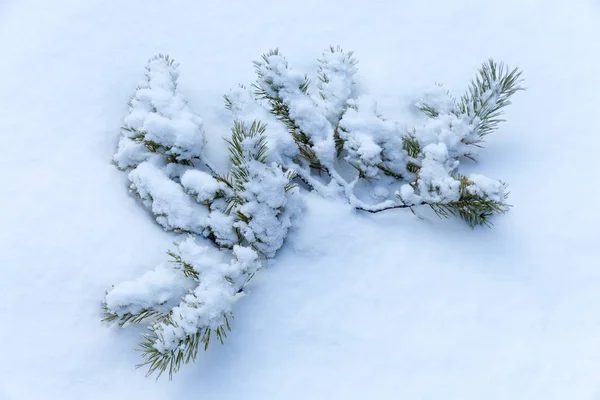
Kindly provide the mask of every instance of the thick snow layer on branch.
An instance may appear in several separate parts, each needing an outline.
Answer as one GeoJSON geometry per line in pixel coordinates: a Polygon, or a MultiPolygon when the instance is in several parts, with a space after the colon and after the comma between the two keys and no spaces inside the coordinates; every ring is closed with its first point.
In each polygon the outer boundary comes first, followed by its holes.
{"type": "Polygon", "coordinates": [[[500,181],[489,178],[479,174],[472,174],[467,177],[470,183],[467,187],[467,189],[470,193],[486,199],[489,199],[493,201],[501,202],[505,201],[506,194],[505,191],[505,185],[500,181]]]}
{"type": "Polygon", "coordinates": [[[407,176],[406,166],[408,161],[407,151],[403,150],[402,135],[396,123],[383,119],[378,113],[375,101],[367,96],[363,96],[349,102],[351,106],[345,113],[340,123],[339,135],[344,141],[344,148],[347,152],[345,159],[357,168],[368,178],[375,178],[380,172],[379,166],[383,166],[390,171],[401,176],[407,176]]]}
{"type": "Polygon", "coordinates": [[[161,152],[168,156],[172,156],[178,161],[184,161],[201,156],[205,141],[204,132],[201,119],[190,110],[182,96],[177,89],[177,81],[178,77],[177,64],[167,57],[159,56],[150,60],[146,67],[146,80],[139,85],[134,96],[130,102],[130,111],[124,120],[124,129],[114,161],[121,168],[133,167],[147,159],[151,152],[161,152]]]}
{"type": "Polygon", "coordinates": [[[234,211],[235,214],[243,216],[234,225],[248,242],[253,244],[261,253],[271,258],[282,245],[289,229],[292,225],[292,218],[301,211],[296,188],[286,189],[290,184],[288,176],[275,164],[267,165],[253,160],[247,164],[250,172],[250,180],[244,184],[243,201],[234,211]]]}
{"type": "Polygon", "coordinates": [[[183,189],[180,185],[173,181],[159,168],[148,162],[143,162],[128,174],[131,182],[131,189],[136,192],[142,200],[145,206],[150,209],[155,216],[158,223],[168,230],[181,230],[196,233],[203,233],[207,223],[208,209],[204,206],[195,202],[183,189]]]}
{"type": "Polygon", "coordinates": [[[256,252],[251,249],[238,246],[234,248],[233,257],[229,263],[224,264],[222,254],[214,248],[198,245],[193,239],[189,238],[178,246],[178,251],[182,260],[192,266],[198,275],[197,286],[184,296],[180,304],[172,309],[168,321],[155,323],[152,328],[157,338],[153,345],[155,349],[162,353],[166,353],[177,349],[183,341],[207,329],[215,330],[227,325],[226,318],[231,314],[232,306],[237,298],[237,293],[249,278],[260,266],[256,252]]]}
{"type": "Polygon", "coordinates": [[[427,110],[426,115],[422,123],[416,126],[413,133],[419,142],[420,146],[423,148],[430,144],[439,143],[443,143],[446,147],[449,157],[454,158],[459,158],[465,156],[473,157],[477,154],[476,149],[472,144],[477,143],[480,138],[477,131],[477,125],[478,119],[463,113],[459,113],[455,100],[440,86],[436,86],[424,94],[417,103],[417,107],[427,110]]]}
{"type": "Polygon", "coordinates": [[[172,307],[176,306],[185,294],[194,287],[194,283],[192,279],[186,278],[181,271],[174,269],[172,264],[160,264],[157,268],[144,274],[136,279],[119,283],[112,288],[106,296],[105,303],[108,310],[112,313],[121,316],[128,314],[137,314],[144,310],[158,311],[162,313],[168,313],[172,307]]]}
{"type": "Polygon", "coordinates": [[[242,87],[238,87],[229,91],[226,97],[229,104],[228,106],[233,116],[233,120],[243,122],[248,125],[255,121],[261,121],[267,125],[266,135],[268,139],[269,147],[267,155],[269,161],[273,161],[279,164],[285,165],[288,160],[292,159],[298,155],[298,148],[293,138],[287,128],[271,113],[263,106],[259,104],[249,89],[242,87]]]}
{"type": "Polygon", "coordinates": [[[352,53],[345,52],[340,49],[332,48],[324,52],[319,60],[319,66],[318,75],[321,82],[319,84],[319,96],[316,96],[315,102],[321,107],[323,113],[332,125],[337,125],[348,105],[348,100],[356,98],[357,94],[353,76],[357,73],[356,62],[352,57],[352,53]]]}
{"type": "Polygon", "coordinates": [[[205,273],[197,287],[190,293],[186,295],[180,304],[172,309],[170,317],[171,323],[158,323],[153,326],[154,332],[158,335],[158,339],[155,343],[155,347],[159,352],[164,353],[177,349],[185,338],[194,336],[202,330],[209,329],[213,330],[226,325],[225,319],[231,312],[231,308],[235,298],[235,293],[229,283],[222,275],[205,273]]]}
{"type": "MultiPolygon", "coordinates": [[[[461,180],[452,175],[458,164],[457,160],[449,157],[445,143],[429,144],[423,149],[424,157],[421,162],[421,166],[418,179],[415,184],[406,184],[401,187],[398,194],[403,202],[408,205],[414,205],[422,203],[437,204],[446,204],[458,201],[461,196],[461,180]]],[[[506,200],[505,191],[505,185],[500,181],[489,178],[479,174],[472,174],[467,177],[465,188],[467,192],[485,200],[502,203],[506,200]]]]}
{"type": "Polygon", "coordinates": [[[448,151],[444,143],[427,145],[423,150],[424,157],[421,162],[421,167],[419,173],[419,177],[415,185],[404,184],[400,190],[400,195],[404,204],[418,204],[423,202],[432,203],[447,203],[459,200],[459,195],[460,181],[452,177],[450,174],[455,168],[457,161],[452,161],[448,156],[448,151]],[[415,186],[417,190],[415,194],[415,186]]]}
{"type": "Polygon", "coordinates": [[[223,192],[227,191],[226,185],[222,182],[217,181],[213,176],[200,170],[190,169],[185,172],[181,177],[181,184],[188,194],[194,195],[199,203],[211,202],[214,200],[218,192],[223,192]]]}
{"type": "Polygon", "coordinates": [[[224,212],[217,208],[210,211],[208,218],[208,225],[212,234],[213,234],[217,243],[223,246],[230,247],[238,243],[239,239],[237,234],[234,229],[235,216],[224,212]]]}
{"type": "Polygon", "coordinates": [[[279,98],[287,106],[290,118],[295,122],[299,130],[308,136],[312,142],[313,148],[320,160],[326,164],[334,163],[335,147],[333,136],[333,127],[314,101],[302,88],[306,83],[306,79],[303,75],[288,68],[288,64],[284,57],[279,54],[267,54],[264,61],[255,63],[258,74],[258,85],[270,98],[279,98]]]}

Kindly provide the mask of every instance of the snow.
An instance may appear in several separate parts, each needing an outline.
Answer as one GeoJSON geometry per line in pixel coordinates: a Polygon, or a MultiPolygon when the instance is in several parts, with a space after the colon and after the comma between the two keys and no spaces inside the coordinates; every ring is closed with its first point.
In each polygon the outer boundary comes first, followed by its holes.
{"type": "Polygon", "coordinates": [[[225,190],[225,185],[221,182],[219,182],[209,174],[203,171],[197,170],[187,170],[181,177],[181,184],[188,193],[192,194],[196,197],[197,201],[201,203],[209,201],[215,198],[216,194],[221,190],[225,190]]]}
{"type": "Polygon", "coordinates": [[[407,153],[402,149],[402,133],[394,122],[383,120],[378,114],[376,102],[368,96],[363,96],[350,102],[353,107],[347,111],[340,122],[340,136],[348,142],[348,153],[346,160],[360,169],[370,179],[382,174],[375,164],[382,162],[385,148],[385,167],[397,174],[406,176],[407,153]]]}
{"type": "Polygon", "coordinates": [[[301,88],[306,81],[305,76],[289,67],[287,60],[279,53],[273,52],[265,55],[263,62],[256,62],[255,65],[258,77],[257,86],[264,92],[266,97],[280,97],[282,101],[289,109],[289,115],[296,123],[299,129],[310,137],[316,154],[321,161],[333,163],[334,148],[328,144],[333,137],[333,127],[324,115],[320,112],[315,103],[301,88]]]}
{"type": "Polygon", "coordinates": [[[247,188],[248,201],[239,207],[238,211],[251,219],[248,223],[241,221],[236,222],[235,226],[239,228],[242,235],[251,243],[258,242],[257,245],[261,252],[271,257],[283,244],[288,230],[292,225],[292,219],[301,211],[297,200],[288,206],[288,199],[282,185],[288,184],[283,173],[275,174],[265,169],[262,173],[255,178],[247,188]]]}
{"type": "Polygon", "coordinates": [[[492,199],[494,201],[503,201],[505,197],[505,186],[501,182],[491,179],[479,174],[471,174],[468,178],[471,183],[467,188],[470,193],[486,198],[492,199]]]}
{"type": "Polygon", "coordinates": [[[247,180],[243,184],[243,189],[237,193],[241,201],[233,204],[231,215],[242,215],[246,218],[238,218],[233,225],[249,244],[253,245],[262,254],[270,258],[281,248],[293,221],[300,212],[302,207],[298,188],[290,184],[290,180],[293,175],[292,171],[284,172],[281,167],[274,163],[268,164],[255,160],[261,146],[258,135],[252,138],[247,137],[240,143],[242,154],[246,154],[248,160],[242,166],[233,166],[232,175],[242,175],[238,171],[244,168],[247,172],[247,180]]]}
{"type": "MultiPolygon", "coordinates": [[[[597,70],[600,47],[600,8],[595,1],[505,1],[492,3],[469,0],[403,3],[387,0],[371,4],[306,1],[301,8],[267,0],[210,5],[181,0],[171,2],[7,1],[0,4],[0,94],[0,126],[6,150],[0,160],[2,183],[1,211],[0,334],[4,358],[0,371],[0,399],[165,399],[201,396],[229,399],[379,398],[384,399],[594,399],[599,396],[600,276],[597,245],[600,214],[597,207],[600,136],[594,120],[600,83],[597,70]],[[456,94],[461,92],[479,64],[490,56],[523,69],[528,91],[518,94],[498,132],[488,137],[475,165],[461,166],[509,182],[511,212],[494,220],[494,229],[471,229],[454,220],[440,220],[421,209],[423,220],[404,210],[371,215],[355,212],[342,202],[309,195],[294,232],[270,266],[255,275],[246,295],[233,306],[232,330],[224,346],[212,346],[170,381],[144,378],[136,346],[140,330],[108,328],[101,322],[103,293],[114,284],[137,278],[169,259],[165,252],[179,236],[163,232],[127,189],[127,176],[111,164],[128,104],[147,58],[166,51],[181,63],[179,87],[194,112],[203,117],[207,140],[205,151],[215,163],[224,153],[220,137],[230,131],[230,115],[222,106],[222,95],[239,84],[253,81],[252,59],[278,45],[298,71],[314,71],[324,47],[339,44],[354,51],[359,63],[355,81],[377,99],[379,112],[397,121],[404,119],[401,110],[435,80],[456,94]]],[[[477,186],[493,193],[494,188],[478,181],[477,186]]]]}
{"type": "Polygon", "coordinates": [[[150,157],[151,153],[144,144],[151,143],[161,147],[165,154],[174,156],[178,161],[187,160],[200,157],[205,143],[204,133],[201,119],[192,113],[182,95],[177,91],[178,71],[178,65],[169,56],[159,55],[150,59],[146,66],[145,81],[140,82],[136,89],[134,97],[130,101],[130,112],[124,119],[123,134],[119,142],[118,150],[114,157],[116,164],[121,168],[133,167],[150,157]]]}
{"type": "Polygon", "coordinates": [[[325,114],[330,123],[336,125],[339,121],[348,100],[356,97],[356,91],[354,77],[357,71],[356,62],[352,57],[352,53],[345,52],[340,48],[335,48],[331,47],[330,50],[324,51],[320,59],[318,68],[319,82],[318,86],[319,90],[321,107],[326,110],[325,114]]]}
{"type": "Polygon", "coordinates": [[[297,155],[298,149],[292,137],[287,129],[284,125],[280,124],[276,117],[271,114],[267,109],[256,102],[252,93],[248,88],[237,87],[229,91],[226,95],[232,104],[230,111],[234,120],[250,124],[255,120],[260,120],[267,124],[268,128],[266,134],[268,138],[269,146],[269,150],[267,155],[269,160],[282,164],[284,163],[280,156],[283,155],[287,158],[292,158],[297,155]]]}
{"type": "Polygon", "coordinates": [[[144,205],[151,210],[156,217],[156,221],[167,230],[180,230],[202,234],[207,226],[208,209],[201,205],[194,202],[184,191],[181,186],[172,181],[161,169],[148,162],[143,162],[130,172],[128,176],[131,183],[130,187],[133,192],[142,199],[144,205]]]}
{"type": "Polygon", "coordinates": [[[181,298],[186,294],[188,290],[193,288],[191,282],[182,275],[181,272],[165,264],[161,264],[157,268],[142,275],[139,279],[122,282],[110,290],[106,297],[106,304],[109,309],[114,311],[120,316],[127,313],[132,314],[138,313],[144,309],[156,309],[162,312],[167,312],[178,303],[181,298]]]}
{"type": "MultiPolygon", "coordinates": [[[[197,245],[191,237],[177,247],[183,261],[189,263],[199,276],[196,287],[183,297],[179,305],[174,307],[171,316],[172,324],[160,322],[153,325],[153,332],[157,334],[158,338],[153,345],[159,352],[164,353],[180,348],[182,341],[188,336],[192,336],[198,333],[199,328],[209,328],[213,330],[225,325],[226,317],[231,314],[232,305],[238,296],[236,296],[237,288],[231,285],[226,278],[225,271],[232,269],[227,267],[218,261],[219,255],[213,248],[197,245]]],[[[251,261],[255,261],[256,254],[251,261]]],[[[241,271],[235,271],[239,275],[241,271]]]]}

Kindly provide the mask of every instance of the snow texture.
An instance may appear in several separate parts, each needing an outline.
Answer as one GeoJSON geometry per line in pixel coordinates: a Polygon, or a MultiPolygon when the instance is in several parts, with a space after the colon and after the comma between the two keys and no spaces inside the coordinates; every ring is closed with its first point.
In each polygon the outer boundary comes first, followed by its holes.
{"type": "Polygon", "coordinates": [[[455,159],[466,156],[473,157],[477,155],[477,148],[471,144],[478,143],[480,138],[477,129],[478,118],[474,118],[468,113],[460,113],[455,100],[442,86],[436,85],[425,93],[417,102],[416,106],[419,108],[425,108],[436,114],[433,118],[424,118],[424,123],[415,127],[413,132],[415,137],[418,139],[420,146],[424,148],[430,144],[441,143],[445,145],[448,152],[448,156],[455,159]]]}
{"type": "Polygon", "coordinates": [[[257,253],[251,249],[238,246],[234,248],[232,260],[228,265],[218,261],[222,256],[214,249],[204,246],[197,245],[192,237],[187,240],[178,245],[178,252],[181,259],[195,270],[198,276],[196,287],[183,297],[178,305],[170,310],[168,322],[159,321],[152,325],[152,330],[158,338],[153,345],[161,353],[173,352],[181,347],[184,340],[208,328],[213,330],[228,325],[226,318],[232,314],[232,305],[239,296],[238,292],[250,277],[260,266],[257,253]]]}
{"type": "Polygon", "coordinates": [[[421,162],[421,166],[417,183],[418,190],[421,195],[414,195],[408,185],[403,185],[401,192],[404,203],[409,204],[418,204],[422,202],[439,203],[445,203],[457,201],[459,198],[459,192],[460,182],[449,175],[456,168],[458,161],[452,161],[449,157],[447,147],[442,143],[428,145],[423,149],[424,157],[421,162]]]}
{"type": "Polygon", "coordinates": [[[345,52],[339,48],[335,49],[332,47],[329,51],[325,51],[319,60],[318,75],[320,81],[318,86],[320,98],[317,103],[324,113],[326,117],[333,126],[337,125],[348,105],[348,102],[356,97],[356,89],[354,80],[354,76],[357,72],[356,63],[352,56],[352,53],[345,52]]]}
{"type": "Polygon", "coordinates": [[[380,165],[399,176],[410,177],[406,168],[408,161],[408,156],[403,147],[402,138],[404,134],[394,122],[383,120],[377,111],[376,102],[367,96],[362,96],[350,102],[350,106],[340,122],[340,136],[346,143],[344,148],[348,151],[345,159],[359,170],[368,178],[375,178],[381,174],[380,165]]]}
{"type": "Polygon", "coordinates": [[[119,316],[127,314],[135,314],[140,313],[143,309],[158,311],[162,313],[166,313],[179,303],[181,299],[188,291],[194,287],[192,280],[187,278],[179,271],[167,264],[161,264],[156,269],[147,272],[138,278],[134,280],[127,281],[120,283],[110,290],[106,297],[106,305],[109,310],[119,316]]]}
{"type": "Polygon", "coordinates": [[[208,209],[197,203],[185,192],[181,186],[173,181],[159,168],[148,162],[144,162],[131,171],[128,176],[131,183],[130,188],[142,199],[143,203],[156,217],[156,221],[167,230],[178,230],[202,234],[207,226],[208,209]]]}
{"type": "MultiPolygon", "coordinates": [[[[282,153],[276,157],[285,167],[294,169],[306,184],[325,197],[335,198],[341,193],[350,204],[359,209],[375,212],[391,208],[428,204],[437,205],[457,202],[461,196],[461,180],[458,169],[461,158],[473,158],[482,138],[497,128],[502,107],[510,104],[509,97],[520,89],[518,75],[509,84],[503,64],[486,63],[480,69],[476,82],[471,85],[459,104],[439,84],[415,101],[414,108],[420,111],[416,118],[408,118],[401,124],[384,118],[377,108],[376,102],[357,88],[354,79],[357,61],[348,53],[333,47],[318,60],[318,95],[310,95],[315,89],[307,77],[293,71],[278,49],[263,55],[263,61],[254,62],[258,80],[255,86],[258,103],[279,119],[279,128],[285,127],[296,142],[298,152],[291,159],[282,153]],[[313,175],[313,169],[319,170],[318,176],[313,175]]],[[[247,121],[258,114],[249,93],[243,89],[227,98],[228,107],[236,119],[247,121]]],[[[490,205],[491,197],[466,200],[473,206],[469,215],[489,215],[479,211],[476,203],[490,205]]],[[[469,182],[469,193],[475,197],[484,192],[476,188],[476,183],[469,182]]],[[[497,209],[506,210],[504,192],[497,192],[502,199],[496,203],[497,209]]],[[[503,184],[498,181],[495,185],[504,188],[503,184]]]]}
{"type": "Polygon", "coordinates": [[[212,202],[219,192],[225,192],[227,189],[226,185],[222,182],[217,181],[213,176],[203,171],[197,170],[188,170],[181,176],[181,184],[186,191],[194,196],[199,203],[203,203],[212,202]]]}
{"type": "Polygon", "coordinates": [[[301,210],[301,206],[297,188],[286,190],[286,186],[290,184],[289,176],[284,173],[277,164],[266,165],[257,161],[249,162],[250,180],[244,185],[243,202],[239,206],[234,208],[233,214],[240,213],[249,219],[248,223],[241,218],[234,224],[248,243],[252,243],[259,251],[267,257],[273,257],[275,253],[283,244],[288,232],[292,225],[292,221],[301,210]]]}
{"type": "Polygon", "coordinates": [[[266,55],[262,62],[255,62],[258,79],[257,84],[269,98],[279,98],[289,109],[289,115],[295,121],[299,130],[307,135],[310,139],[314,150],[320,160],[329,165],[333,163],[335,151],[333,139],[333,127],[311,97],[301,89],[306,82],[305,76],[289,68],[287,60],[279,53],[272,52],[266,55]]]}

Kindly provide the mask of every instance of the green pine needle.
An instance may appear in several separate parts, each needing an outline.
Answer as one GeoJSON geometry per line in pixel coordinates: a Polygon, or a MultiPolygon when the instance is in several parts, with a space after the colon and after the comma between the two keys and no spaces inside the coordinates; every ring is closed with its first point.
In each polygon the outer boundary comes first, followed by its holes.
{"type": "Polygon", "coordinates": [[[471,193],[468,188],[471,183],[466,176],[459,176],[460,184],[460,196],[458,201],[443,204],[439,203],[429,205],[438,216],[445,218],[452,216],[457,216],[464,220],[471,227],[482,225],[490,227],[493,225],[488,218],[498,214],[504,214],[512,207],[505,202],[509,194],[505,192],[504,201],[497,201],[482,197],[476,194],[471,193]]]}
{"type": "Polygon", "coordinates": [[[116,322],[120,327],[124,327],[127,324],[139,324],[145,321],[150,320],[160,320],[165,317],[165,314],[159,311],[146,308],[137,313],[129,313],[119,314],[115,313],[108,309],[106,303],[103,303],[103,307],[104,317],[101,321],[111,323],[116,322]]]}
{"type": "MultiPolygon", "coordinates": [[[[172,258],[174,259],[169,262],[178,264],[184,276],[197,280],[199,279],[199,275],[192,265],[186,262],[182,259],[181,255],[173,251],[170,250],[166,253],[172,258]]],[[[177,247],[177,244],[174,245],[177,247]]]]}
{"type": "MultiPolygon", "coordinates": [[[[255,95],[257,100],[265,100],[269,103],[270,112],[278,119],[283,122],[294,139],[299,149],[300,157],[308,161],[310,167],[319,170],[324,170],[324,166],[321,163],[312,147],[313,144],[308,135],[302,131],[295,121],[290,115],[289,107],[279,95],[280,87],[276,86],[272,80],[264,77],[263,68],[270,69],[270,65],[269,57],[274,56],[281,56],[280,50],[276,49],[262,55],[264,63],[258,62],[254,62],[256,72],[259,79],[253,86],[255,95]],[[261,81],[268,85],[269,92],[263,87],[261,81]]],[[[306,75],[304,81],[300,84],[299,89],[301,92],[308,95],[308,90],[310,83],[306,75]]]]}
{"type": "Polygon", "coordinates": [[[407,165],[407,170],[412,173],[416,173],[419,171],[420,167],[417,161],[421,152],[421,147],[415,135],[413,134],[409,134],[403,137],[403,148],[411,159],[407,165]]]}
{"type": "Polygon", "coordinates": [[[500,122],[505,121],[499,117],[503,114],[503,108],[511,104],[510,99],[515,93],[524,89],[521,85],[522,81],[521,77],[522,73],[518,68],[510,69],[502,63],[497,63],[491,59],[481,66],[476,77],[471,83],[469,88],[461,98],[457,108],[456,115],[468,115],[474,119],[478,118],[477,129],[478,133],[481,138],[491,133],[496,129],[500,122]]]}
{"type": "MultiPolygon", "coordinates": [[[[218,327],[214,330],[208,327],[202,328],[194,334],[186,336],[179,344],[176,350],[172,350],[165,352],[161,352],[155,347],[160,338],[155,327],[150,328],[150,332],[142,335],[143,339],[140,343],[140,349],[144,362],[137,365],[138,368],[143,367],[148,367],[146,375],[147,377],[157,372],[157,379],[168,370],[169,379],[172,379],[173,374],[177,373],[182,365],[195,361],[200,345],[203,345],[204,350],[208,349],[212,333],[214,334],[222,345],[227,336],[226,332],[232,330],[229,321],[232,315],[224,315],[225,324],[218,327]]],[[[174,323],[168,319],[162,323],[174,323]]]]}

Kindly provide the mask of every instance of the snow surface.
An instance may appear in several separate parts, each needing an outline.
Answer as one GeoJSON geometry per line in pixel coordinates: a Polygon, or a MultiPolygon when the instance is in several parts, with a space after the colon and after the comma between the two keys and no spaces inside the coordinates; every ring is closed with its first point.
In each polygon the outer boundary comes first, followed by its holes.
{"type": "Polygon", "coordinates": [[[4,0],[0,5],[0,131],[3,137],[0,254],[0,341],[4,356],[0,368],[0,399],[172,399],[194,397],[232,399],[600,399],[600,267],[599,258],[600,132],[596,119],[600,86],[600,6],[596,0],[413,1],[341,2],[304,1],[302,5],[271,1],[212,3],[177,0],[170,2],[132,0],[128,2],[4,0]],[[439,220],[425,212],[423,221],[402,210],[374,215],[357,213],[342,203],[309,195],[297,228],[270,267],[256,275],[248,293],[234,308],[235,318],[226,346],[212,346],[170,381],[144,378],[144,370],[136,370],[138,331],[101,325],[101,299],[110,285],[140,276],[168,258],[165,252],[177,237],[162,230],[127,189],[127,177],[111,164],[130,97],[146,60],[157,52],[169,53],[181,63],[179,87],[193,111],[203,118],[209,150],[220,164],[223,145],[217,136],[229,132],[230,118],[220,98],[239,83],[254,80],[251,61],[278,45],[297,70],[316,70],[318,58],[331,43],[354,51],[359,62],[358,83],[378,99],[379,112],[397,121],[403,117],[397,112],[434,81],[459,94],[482,61],[490,57],[524,69],[527,91],[517,95],[499,131],[489,138],[474,170],[509,182],[513,209],[488,229],[471,230],[459,220],[439,220]]]}

